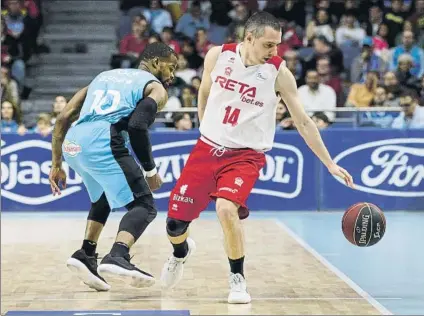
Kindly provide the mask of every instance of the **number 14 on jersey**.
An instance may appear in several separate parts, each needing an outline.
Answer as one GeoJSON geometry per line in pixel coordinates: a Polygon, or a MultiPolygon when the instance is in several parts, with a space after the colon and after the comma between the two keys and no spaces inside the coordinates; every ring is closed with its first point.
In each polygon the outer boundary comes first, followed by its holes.
{"type": "Polygon", "coordinates": [[[235,126],[237,125],[240,113],[240,109],[236,108],[232,108],[231,106],[227,106],[225,109],[225,115],[222,123],[225,124],[229,124],[233,126],[235,126]]]}

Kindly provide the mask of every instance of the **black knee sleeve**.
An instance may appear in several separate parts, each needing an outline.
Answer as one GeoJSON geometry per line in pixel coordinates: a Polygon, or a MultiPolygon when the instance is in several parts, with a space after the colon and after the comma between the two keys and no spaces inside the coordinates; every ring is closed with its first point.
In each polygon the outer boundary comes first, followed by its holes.
{"type": "Polygon", "coordinates": [[[154,204],[153,196],[150,193],[149,195],[145,195],[138,198],[126,206],[128,211],[124,216],[121,221],[119,227],[119,231],[125,231],[131,234],[136,241],[140,237],[149,224],[154,220],[157,214],[156,208],[154,204]]]}
{"type": "Polygon", "coordinates": [[[91,204],[91,208],[88,215],[87,220],[89,220],[97,222],[103,224],[104,226],[106,222],[111,211],[111,209],[105,195],[105,193],[103,193],[99,199],[99,200],[94,203],[91,204]]]}
{"type": "Polygon", "coordinates": [[[166,227],[168,235],[172,237],[177,237],[183,235],[187,230],[189,226],[190,222],[184,221],[179,220],[171,218],[167,218],[167,223],[166,227]]]}

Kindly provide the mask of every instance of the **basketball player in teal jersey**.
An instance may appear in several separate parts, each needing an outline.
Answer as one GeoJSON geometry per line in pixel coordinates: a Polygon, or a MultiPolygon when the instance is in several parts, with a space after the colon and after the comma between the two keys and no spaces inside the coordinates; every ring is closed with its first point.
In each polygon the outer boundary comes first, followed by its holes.
{"type": "Polygon", "coordinates": [[[59,186],[66,187],[66,175],[62,168],[62,154],[69,165],[81,176],[86,187],[92,204],[88,216],[84,241],[81,249],[77,250],[67,262],[68,267],[88,286],[99,291],[106,291],[111,288],[104,278],[124,278],[134,287],[146,287],[154,284],[154,277],[134,266],[130,261],[129,250],[157,214],[151,191],[159,188],[162,184],[153,159],[148,131],[149,126],[153,123],[157,112],[163,109],[168,97],[164,86],[172,82],[177,64],[177,57],[174,51],[163,43],[155,43],[146,47],[140,57],[141,61],[138,69],[119,69],[107,71],[100,74],[85,88],[76,93],[59,116],[53,132],[52,149],[52,166],[49,178],[53,194],[61,194],[59,186]],[[117,236],[111,250],[97,267],[96,245],[101,232],[112,208],[126,207],[128,211],[121,220],[117,236]],[[128,149],[129,142],[146,174],[146,178],[128,149]]]}

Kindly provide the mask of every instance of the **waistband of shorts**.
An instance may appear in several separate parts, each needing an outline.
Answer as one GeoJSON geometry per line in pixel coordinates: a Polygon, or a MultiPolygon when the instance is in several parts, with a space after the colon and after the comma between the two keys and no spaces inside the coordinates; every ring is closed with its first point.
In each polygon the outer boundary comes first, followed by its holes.
{"type": "Polygon", "coordinates": [[[233,151],[242,150],[252,150],[252,149],[247,147],[241,148],[234,148],[223,146],[214,142],[203,135],[201,135],[200,138],[200,140],[209,145],[216,148],[224,148],[227,150],[233,151]]]}

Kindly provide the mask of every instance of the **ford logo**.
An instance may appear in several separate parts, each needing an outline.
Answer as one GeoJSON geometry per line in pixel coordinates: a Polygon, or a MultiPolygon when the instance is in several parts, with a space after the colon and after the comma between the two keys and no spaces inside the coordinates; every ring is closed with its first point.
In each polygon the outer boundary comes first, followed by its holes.
{"type": "MultiPolygon", "coordinates": [[[[257,194],[291,199],[297,197],[300,193],[302,189],[303,167],[304,161],[302,153],[296,147],[286,144],[274,143],[274,147],[271,151],[266,153],[266,165],[260,172],[259,180],[251,193],[257,194]]],[[[153,194],[155,199],[168,198],[170,193],[179,177],[193,147],[197,143],[197,139],[153,145],[152,148],[159,174],[163,181],[163,187],[153,194]]]]}
{"type": "MultiPolygon", "coordinates": [[[[335,162],[346,167],[353,176],[359,175],[360,183],[355,184],[357,189],[364,192],[393,197],[424,197],[424,139],[420,138],[398,138],[393,139],[370,142],[350,148],[337,155],[334,159],[335,162]]],[[[338,178],[335,178],[342,183],[344,182],[338,178]]]]}

